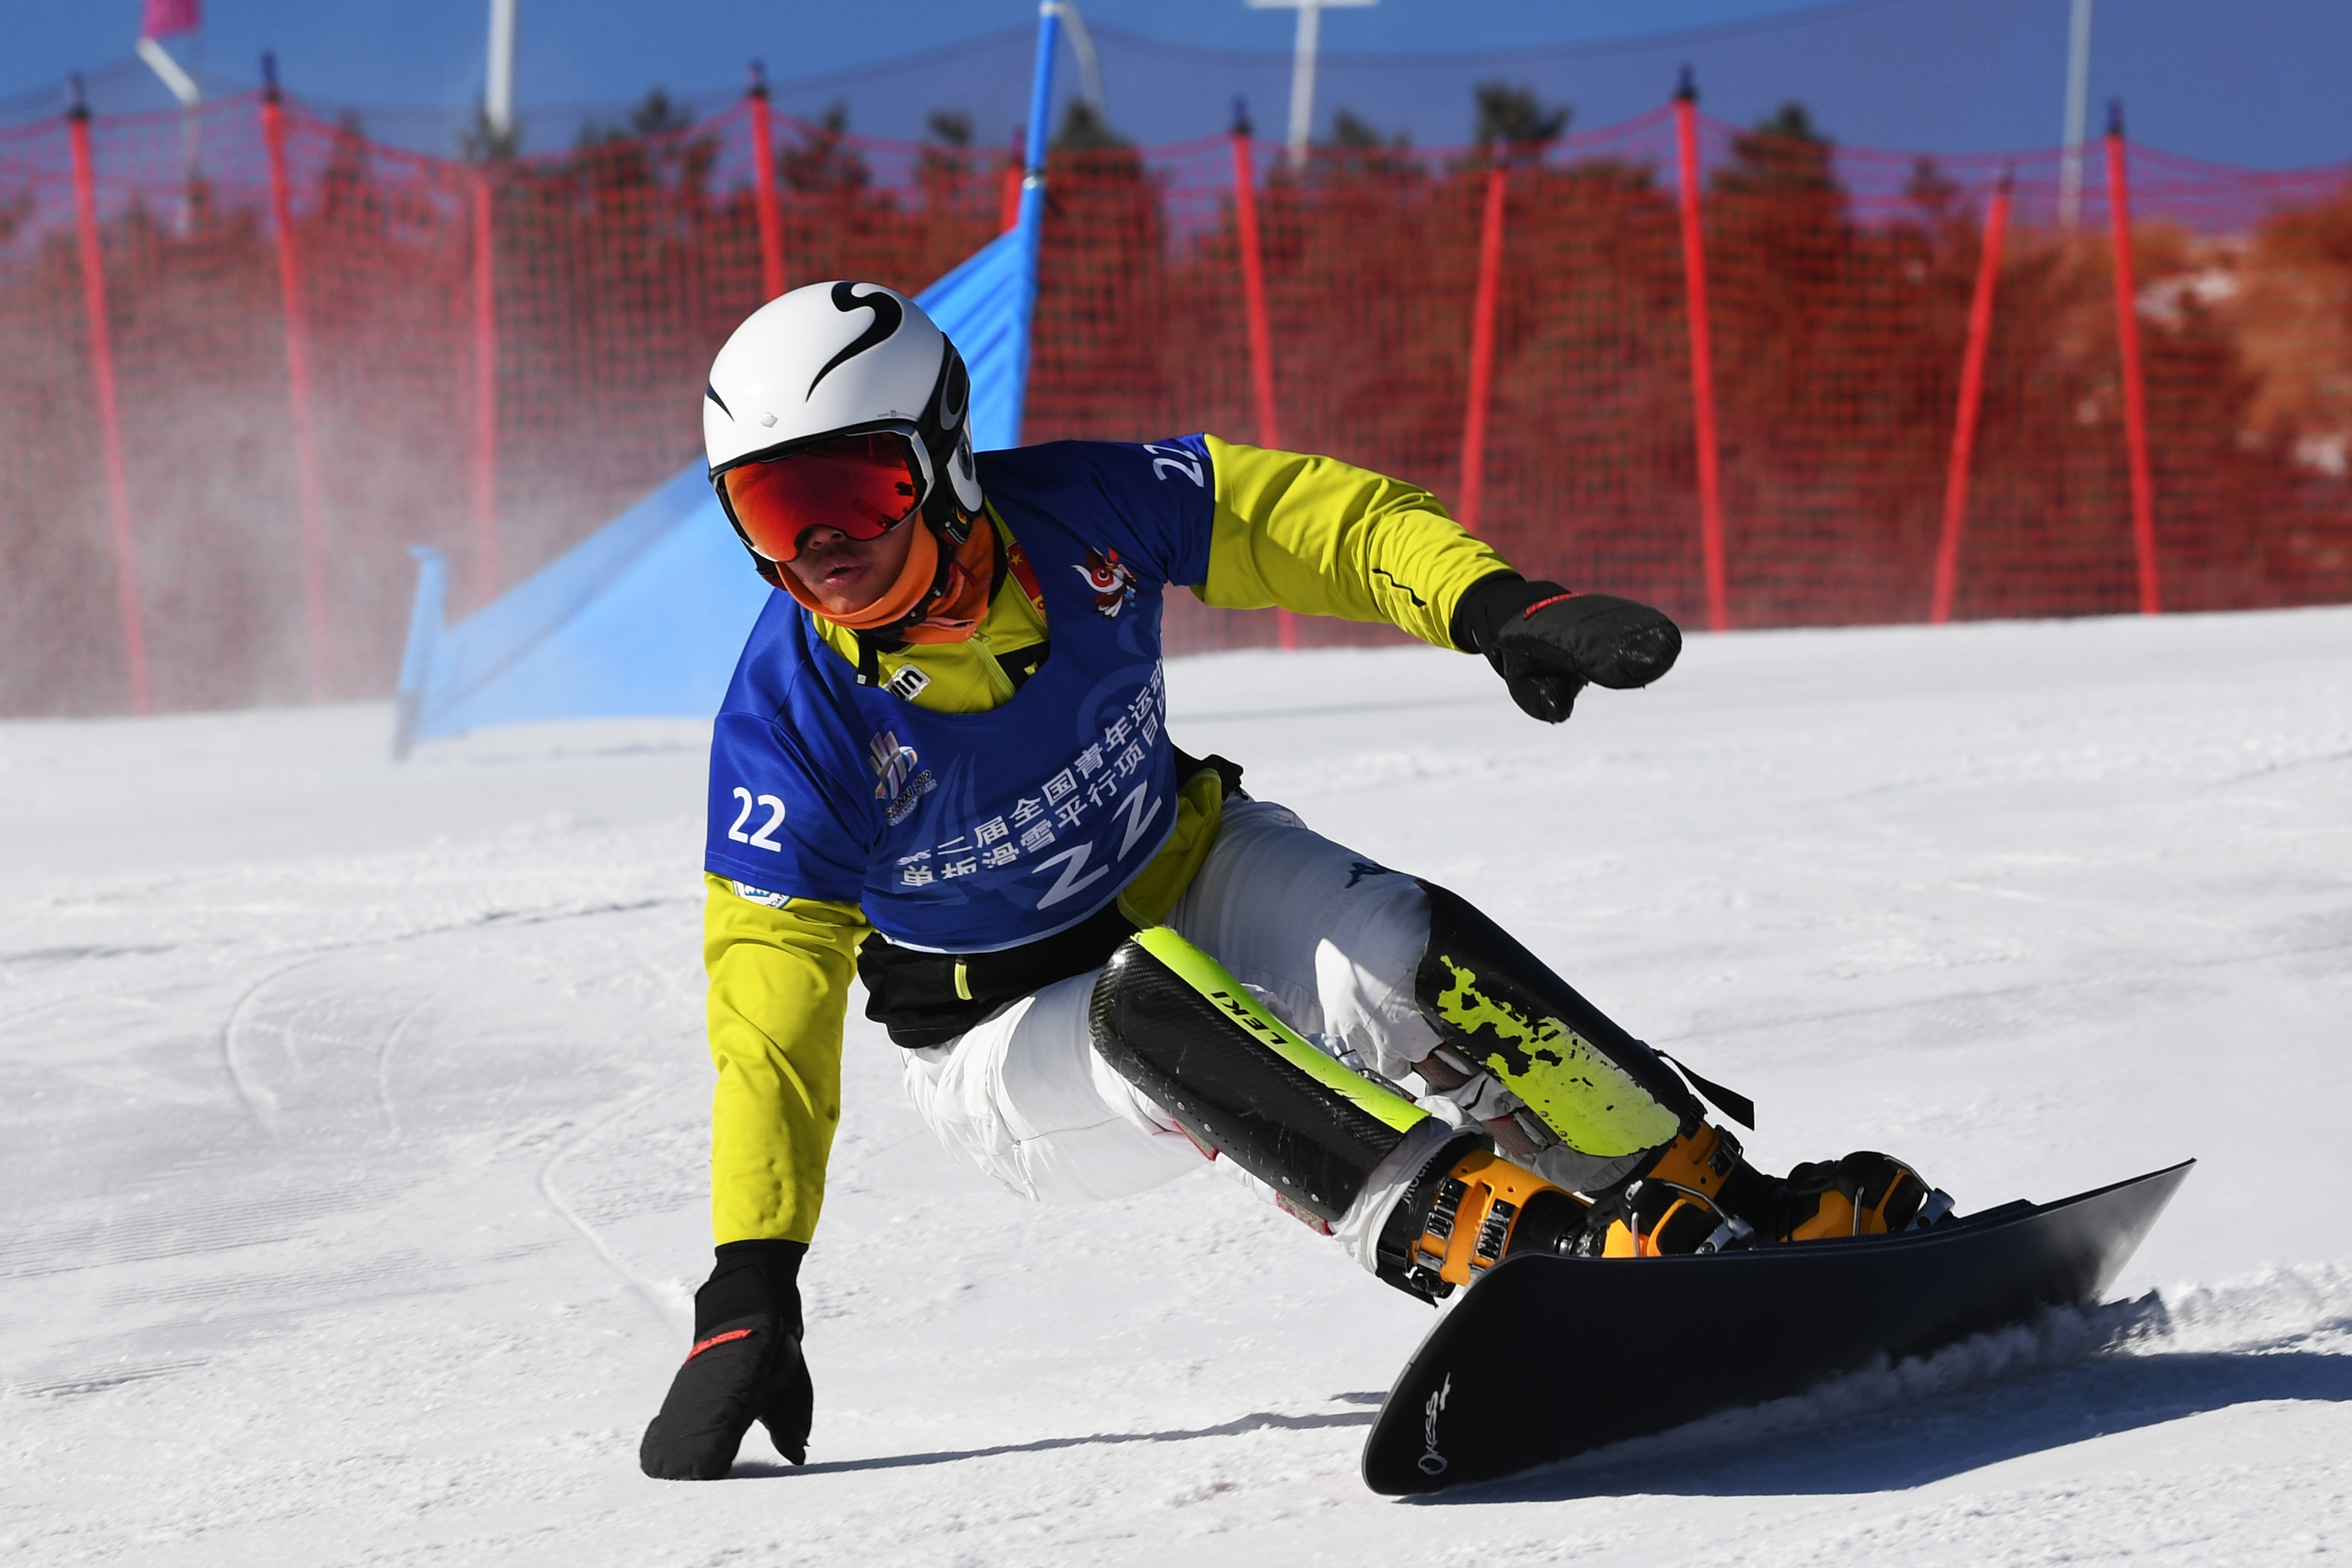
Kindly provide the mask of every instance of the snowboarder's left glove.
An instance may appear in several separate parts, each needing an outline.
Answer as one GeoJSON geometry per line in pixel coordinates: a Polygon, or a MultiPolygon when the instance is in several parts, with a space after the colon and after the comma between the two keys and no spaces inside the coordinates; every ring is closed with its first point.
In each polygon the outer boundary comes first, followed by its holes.
{"type": "Polygon", "coordinates": [[[1681,633],[1672,619],[1650,606],[1606,595],[1573,593],[1552,582],[1526,580],[1507,572],[1489,575],[1465,591],[1453,616],[1451,629],[1456,647],[1486,655],[1523,711],[1547,722],[1559,723],[1570,717],[1576,696],[1588,682],[1619,689],[1643,687],[1669,671],[1681,650],[1681,633]]]}
{"type": "Polygon", "coordinates": [[[754,1418],[763,1423],[779,1453],[796,1465],[803,1463],[813,1409],[813,1390],[801,1349],[803,1326],[796,1277],[805,1243],[776,1240],[735,1242],[719,1246],[712,1276],[696,1295],[695,1343],[640,1445],[641,1468],[654,1479],[713,1479],[728,1476],[743,1438],[754,1418]]]}

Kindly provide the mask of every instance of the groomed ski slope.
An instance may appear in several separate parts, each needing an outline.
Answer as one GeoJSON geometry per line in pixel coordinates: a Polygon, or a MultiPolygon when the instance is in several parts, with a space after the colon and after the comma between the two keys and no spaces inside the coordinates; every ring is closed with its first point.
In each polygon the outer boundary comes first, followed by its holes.
{"type": "Polygon", "coordinates": [[[1360,1489],[1356,1453],[1387,1383],[1431,1318],[1208,1171],[1133,1201],[1070,1211],[1031,1207],[954,1167],[902,1104],[893,1049],[855,1021],[830,1204],[805,1275],[819,1413],[809,1468],[789,1472],[755,1433],[731,1484],[656,1484],[636,1474],[635,1441],[686,1345],[689,1293],[707,1266],[697,882],[704,741],[693,725],[592,725],[482,735],[389,763],[385,707],[0,727],[0,1557],[26,1563],[1267,1564],[2263,1563],[2352,1549],[2352,610],[1698,637],[1659,688],[1591,696],[1564,731],[1521,720],[1480,663],[1418,649],[1202,658],[1171,668],[1172,731],[1191,751],[1222,750],[1330,836],[1475,897],[1629,1026],[1758,1100],[1767,1165],[1875,1144],[1909,1155],[1969,1206],[2059,1195],[2194,1154],[2203,1163],[2120,1285],[2133,1299],[1469,1495],[1388,1503],[1360,1489]]]}

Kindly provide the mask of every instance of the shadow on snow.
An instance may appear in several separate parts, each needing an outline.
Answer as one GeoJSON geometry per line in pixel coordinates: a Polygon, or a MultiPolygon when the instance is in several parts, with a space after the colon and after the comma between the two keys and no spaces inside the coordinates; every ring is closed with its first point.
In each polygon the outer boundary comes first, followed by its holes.
{"type": "MultiPolygon", "coordinates": [[[[1373,1410],[1349,1413],[1297,1415],[1258,1412],[1216,1426],[1195,1429],[1102,1434],[1051,1438],[978,1448],[814,1463],[796,1468],[765,1461],[739,1461],[730,1473],[731,1479],[860,1472],[953,1463],[1007,1455],[1045,1452],[1077,1447],[1180,1442],[1234,1436],[1255,1430],[1370,1426],[1377,1416],[1373,1410]]],[[[1378,1405],[1381,1394],[1343,1394],[1335,1397],[1344,1403],[1378,1405]]]]}

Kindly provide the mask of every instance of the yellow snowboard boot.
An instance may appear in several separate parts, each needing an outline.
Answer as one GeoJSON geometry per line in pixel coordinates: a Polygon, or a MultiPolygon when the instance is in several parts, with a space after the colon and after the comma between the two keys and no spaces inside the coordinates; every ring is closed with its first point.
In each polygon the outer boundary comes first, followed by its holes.
{"type": "Polygon", "coordinates": [[[1835,1161],[1801,1164],[1782,1182],[1774,1239],[1797,1241],[1882,1236],[1934,1224],[1951,1210],[1951,1200],[1903,1163],[1877,1152],[1862,1151],[1835,1161]]]}

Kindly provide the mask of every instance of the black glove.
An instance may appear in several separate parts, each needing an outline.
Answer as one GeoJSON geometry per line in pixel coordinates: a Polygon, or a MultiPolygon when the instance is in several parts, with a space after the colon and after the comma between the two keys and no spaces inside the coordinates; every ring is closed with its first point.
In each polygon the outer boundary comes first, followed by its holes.
{"type": "Polygon", "coordinates": [[[1672,619],[1650,606],[1605,595],[1575,594],[1549,581],[1528,581],[1505,571],[1482,579],[1463,595],[1449,627],[1456,647],[1486,655],[1523,711],[1547,722],[1559,723],[1570,717],[1576,696],[1588,682],[1620,689],[1643,687],[1669,671],[1681,649],[1681,634],[1672,619]]]}
{"type": "Polygon", "coordinates": [[[695,1343],[640,1444],[640,1466],[649,1478],[677,1479],[717,1479],[728,1476],[741,1441],[754,1418],[763,1423],[777,1450],[794,1465],[803,1464],[813,1407],[813,1389],[801,1350],[803,1324],[796,1279],[805,1243],[788,1241],[744,1241],[719,1246],[713,1275],[696,1295],[695,1343]]]}

